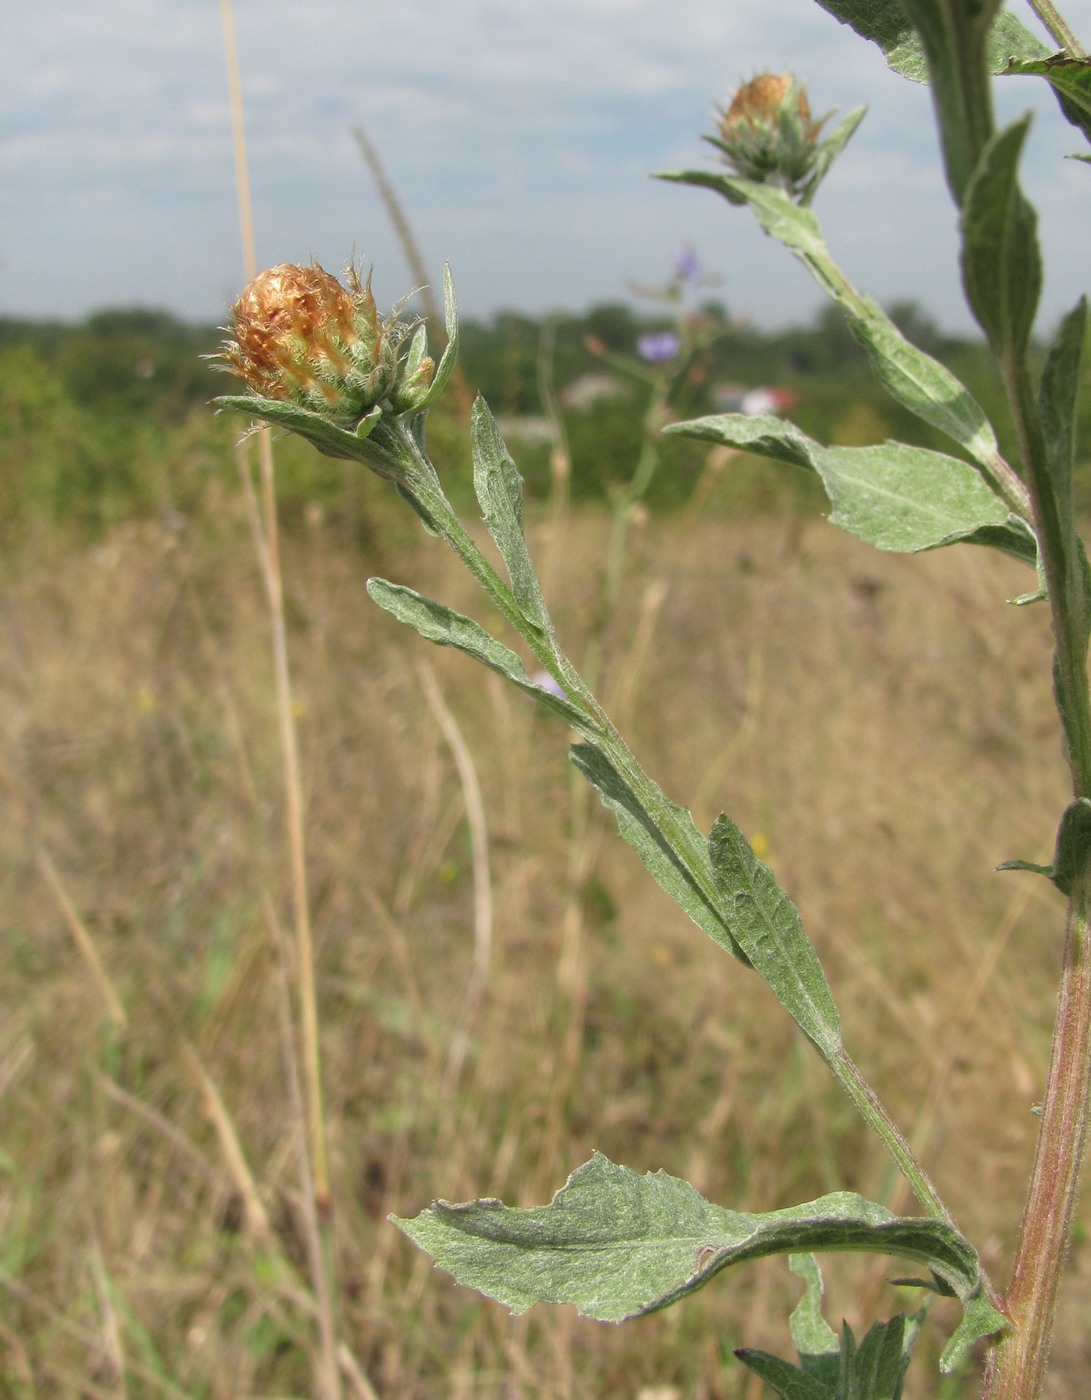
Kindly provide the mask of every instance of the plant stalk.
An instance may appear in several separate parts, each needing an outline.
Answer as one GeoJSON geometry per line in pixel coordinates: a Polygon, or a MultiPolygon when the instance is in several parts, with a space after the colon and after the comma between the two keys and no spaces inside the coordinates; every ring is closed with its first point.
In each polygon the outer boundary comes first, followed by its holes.
{"type": "Polygon", "coordinates": [[[1070,902],[1060,993],[1042,1119],[1013,1272],[1005,1307],[1014,1329],[1000,1340],[988,1357],[984,1400],[1035,1400],[1042,1393],[1051,1341],[1059,1282],[1067,1255],[1079,1176],[1086,1146],[1091,1105],[1091,929],[1088,918],[1088,888],[1084,880],[1070,902]]]}
{"type": "MultiPolygon", "coordinates": [[[[1035,1400],[1042,1392],[1054,1324],[1058,1284],[1065,1262],[1091,1112],[1091,952],[1088,921],[1088,877],[1084,871],[1071,896],[1048,1078],[1035,1156],[1005,1309],[1014,1327],[989,1354],[985,1400],[1035,1400]]],[[[1091,707],[1088,690],[1085,586],[1070,503],[1058,500],[1025,359],[1009,355],[1002,368],[1025,467],[1049,597],[1055,645],[1054,689],[1075,797],[1091,796],[1091,707]]]]}
{"type": "MultiPolygon", "coordinates": [[[[678,824],[672,807],[657,784],[648,776],[575,667],[559,648],[553,636],[527,624],[509,589],[464,529],[442,491],[433,467],[408,429],[401,436],[400,456],[412,474],[411,491],[428,514],[433,526],[483,586],[492,601],[564,689],[570,701],[584,710],[597,742],[648,812],[653,813],[658,829],[712,906],[718,907],[720,900],[704,843],[696,844],[678,824]]],[[[907,1142],[839,1040],[817,1048],[865,1121],[885,1144],[926,1213],[955,1227],[949,1211],[907,1142]]],[[[982,1274],[987,1293],[996,1306],[996,1292],[982,1274]]]]}
{"type": "Polygon", "coordinates": [[[1085,51],[1061,14],[1051,0],[1028,0],[1029,5],[1055,41],[1068,56],[1078,59],[1086,57],[1085,51]]]}

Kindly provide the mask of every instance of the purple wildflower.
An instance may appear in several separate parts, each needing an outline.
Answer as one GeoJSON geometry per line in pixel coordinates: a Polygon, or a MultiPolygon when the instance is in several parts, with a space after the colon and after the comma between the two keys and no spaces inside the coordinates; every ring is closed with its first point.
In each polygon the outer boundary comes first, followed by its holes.
{"type": "Polygon", "coordinates": [[[684,246],[675,260],[673,272],[675,280],[684,286],[698,286],[703,279],[703,270],[695,250],[690,246],[684,246]]]}
{"type": "Polygon", "coordinates": [[[654,364],[663,363],[675,358],[680,350],[680,339],[674,331],[664,331],[641,335],[637,341],[637,351],[645,361],[654,364]]]}

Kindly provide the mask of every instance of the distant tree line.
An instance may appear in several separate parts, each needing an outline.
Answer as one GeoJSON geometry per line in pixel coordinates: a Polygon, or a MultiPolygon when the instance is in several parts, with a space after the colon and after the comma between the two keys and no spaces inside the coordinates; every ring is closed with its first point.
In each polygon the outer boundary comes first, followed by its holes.
{"type": "MultiPolygon", "coordinates": [[[[643,415],[655,373],[671,375],[670,411],[676,418],[717,411],[726,393],[769,385],[785,391],[790,418],[824,442],[864,443],[894,437],[945,450],[949,446],[883,394],[869,374],[865,356],[836,308],[825,309],[808,325],[770,332],[732,318],[721,304],[712,300],[688,317],[684,354],[674,368],[642,364],[637,348],[642,336],[676,328],[672,307],[651,312],[619,301],[583,313],[536,317],[513,311],[461,322],[462,370],[468,390],[483,393],[497,417],[527,435],[512,446],[532,497],[549,492],[549,444],[529,430],[541,419],[543,378],[559,398],[573,463],[572,490],[575,499],[600,499],[629,477],[645,431],[643,415]],[[597,392],[580,401],[571,389],[583,380],[597,392]]],[[[0,519],[11,523],[35,515],[102,525],[134,513],[192,510],[200,482],[219,465],[240,425],[207,412],[208,401],[232,385],[211,360],[224,334],[213,326],[188,324],[161,310],[111,308],[75,324],[0,317],[0,519]]],[[[997,424],[1004,449],[1014,453],[993,368],[980,342],[945,334],[916,303],[904,302],[889,309],[906,336],[956,371],[997,424]]],[[[695,444],[671,440],[648,502],[663,509],[682,503],[692,490],[704,458],[695,444]]],[[[340,469],[291,451],[284,489],[289,500],[342,492],[340,469]]],[[[453,399],[436,412],[433,423],[440,458],[448,454],[454,491],[467,488],[469,470],[459,406],[453,399]]]]}

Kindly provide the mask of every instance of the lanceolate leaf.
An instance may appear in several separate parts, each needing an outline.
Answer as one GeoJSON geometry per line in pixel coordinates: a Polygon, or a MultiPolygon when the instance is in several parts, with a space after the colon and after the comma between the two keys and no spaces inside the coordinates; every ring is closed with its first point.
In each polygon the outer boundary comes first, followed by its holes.
{"type": "Polygon", "coordinates": [[[980,1312],[981,1285],[977,1256],[967,1242],[945,1223],[930,1219],[898,1217],[853,1193],[835,1193],[793,1208],[760,1214],[732,1211],[708,1203],[689,1183],[661,1172],[641,1176],[597,1154],[573,1174],[547,1207],[514,1210],[491,1198],[457,1205],[438,1200],[412,1220],[391,1218],[452,1277],[521,1313],[538,1302],[571,1303],[585,1316],[615,1322],[659,1310],[700,1289],[725,1267],[772,1254],[836,1250],[877,1253],[915,1260],[934,1273],[972,1310],[978,1337],[1003,1325],[998,1314],[980,1312]]]}
{"type": "Polygon", "coordinates": [[[797,206],[783,192],[752,181],[713,172],[686,172],[662,177],[669,180],[711,188],[735,204],[749,203],[767,233],[785,245],[808,269],[824,292],[843,307],[854,336],[864,345],[878,379],[895,400],[964,447],[985,470],[992,473],[999,456],[995,434],[987,418],[971,394],[949,370],[905,339],[898,328],[871,298],[861,295],[846,279],[831,258],[814,214],[797,206]]]}
{"type": "Polygon", "coordinates": [[[385,454],[377,451],[366,441],[382,417],[381,409],[376,407],[358,423],[354,430],[339,427],[317,412],[281,401],[268,399],[253,395],[219,396],[213,402],[219,408],[235,409],[272,426],[288,429],[307,439],[323,454],[335,458],[361,461],[382,476],[396,480],[400,474],[397,463],[385,454]]]}
{"type": "Polygon", "coordinates": [[[475,489],[488,530],[501,554],[509,575],[515,600],[525,619],[542,631],[548,631],[549,621],[537,576],[526,545],[523,530],[522,501],[523,482],[508,452],[487,404],[480,396],[474,404],[472,418],[473,461],[475,489]]]}
{"type": "MultiPolygon", "coordinates": [[[[834,507],[831,521],[881,549],[899,552],[917,552],[973,537],[987,527],[995,531],[1007,529],[1008,508],[974,469],[959,459],[898,443],[862,448],[826,448],[813,441],[791,424],[769,416],[718,415],[669,426],[668,431],[721,443],[817,472],[834,507]]],[[[1018,552],[1016,539],[1012,538],[1011,552],[1018,552]]],[[[996,538],[984,537],[983,542],[996,543],[996,538]]]]}
{"type": "Polygon", "coordinates": [[[420,404],[420,410],[429,407],[441,393],[450,379],[456,366],[459,348],[459,334],[456,302],[452,277],[449,265],[445,265],[443,282],[444,292],[445,327],[447,343],[437,367],[433,383],[420,404]]]}
{"type": "Polygon", "coordinates": [[[705,842],[688,811],[673,804],[662,794],[662,810],[670,813],[673,841],[668,841],[655,817],[649,812],[602,751],[595,744],[580,744],[570,749],[570,758],[599,793],[604,804],[615,816],[621,837],[634,849],[658,885],[676,901],[686,914],[717,943],[748,966],[749,960],[717,905],[694,876],[692,866],[697,865],[708,872],[708,881],[712,880],[705,842]],[[688,858],[690,869],[682,858],[682,853],[688,858]]]}
{"type": "Polygon", "coordinates": [[[1029,116],[998,133],[988,144],[967,188],[962,214],[962,271],[967,300],[1000,360],[1022,356],[1026,349],[1037,309],[1042,273],[1036,234],[1036,213],[1023,196],[1018,184],[1017,167],[1029,123],[1029,116]]]}
{"type": "Polygon", "coordinates": [[[876,1322],[858,1346],[849,1324],[844,1324],[841,1339],[832,1356],[823,1355],[821,1371],[810,1364],[816,1359],[801,1354],[801,1366],[797,1368],[765,1352],[748,1349],[735,1352],[741,1361],[775,1389],[784,1400],[847,1400],[900,1400],[912,1348],[920,1329],[922,1313],[911,1319],[900,1314],[886,1322],[876,1322]]]}
{"type": "Polygon", "coordinates": [[[559,715],[572,727],[592,736],[597,732],[594,726],[576,706],[530,680],[517,654],[494,638],[473,620],[411,590],[378,578],[371,578],[367,584],[368,593],[375,602],[425,638],[439,645],[452,647],[469,655],[514,683],[546,708],[559,715]]]}
{"type": "Polygon", "coordinates": [[[838,1378],[828,1382],[806,1373],[802,1369],[783,1359],[772,1354],[752,1348],[740,1348],[735,1351],[735,1356],[771,1388],[781,1400],[841,1400],[838,1391],[840,1366],[837,1367],[838,1378]]]}
{"type": "Polygon", "coordinates": [[[759,860],[735,823],[724,814],[712,826],[709,848],[714,878],[722,900],[725,919],[753,966],[826,1060],[836,1054],[841,1044],[839,1016],[817,955],[804,930],[796,907],[777,884],[770,869],[759,860]]]}

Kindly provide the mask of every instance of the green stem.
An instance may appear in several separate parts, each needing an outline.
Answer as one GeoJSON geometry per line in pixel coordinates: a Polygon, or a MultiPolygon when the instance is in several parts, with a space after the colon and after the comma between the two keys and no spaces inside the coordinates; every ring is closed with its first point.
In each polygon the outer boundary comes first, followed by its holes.
{"type": "Polygon", "coordinates": [[[1063,968],[1047,1087],[1034,1163],[1006,1308],[1014,1327],[989,1354],[984,1400],[1033,1400],[1041,1394],[1045,1376],[1059,1284],[1068,1249],[1079,1176],[1086,1146],[1091,1099],[1091,941],[1088,917],[1088,892],[1083,883],[1070,903],[1063,968]]]}
{"type": "MultiPolygon", "coordinates": [[[[657,827],[713,909],[721,906],[706,843],[680,821],[676,810],[656,782],[645,772],[574,666],[559,648],[551,631],[547,634],[530,625],[517,606],[510,590],[459,522],[441,488],[434,470],[411,433],[405,430],[403,460],[412,473],[407,485],[435,528],[481,584],[492,601],[565,690],[569,699],[585,711],[588,730],[654,821],[657,827]]],[[[841,1043],[816,1047],[867,1124],[885,1144],[924,1210],[931,1216],[953,1225],[952,1217],[906,1141],[841,1043]]],[[[647,467],[636,475],[634,486],[651,473],[647,467]]]]}
{"type": "MultiPolygon", "coordinates": [[[[1042,1118],[1006,1308],[1014,1328],[990,1354],[986,1379],[985,1400],[1033,1400],[1041,1394],[1054,1322],[1058,1285],[1065,1261],[1091,1111],[1091,947],[1089,943],[1087,872],[1076,883],[1069,908],[1064,958],[1042,1118]]],[[[1059,502],[1025,361],[1010,356],[1002,368],[1026,470],[1049,597],[1055,645],[1054,674],[1055,693],[1075,797],[1091,796],[1091,708],[1088,691],[1085,577],[1069,502],[1059,502]]]]}
{"type": "Polygon", "coordinates": [[[1091,796],[1091,704],[1087,673],[1087,604],[1084,573],[1070,507],[1063,509],[1057,498],[1040,422],[1025,361],[1009,358],[1002,368],[1025,467],[1048,592],[1055,645],[1053,682],[1075,797],[1091,796]]]}
{"type": "MultiPolygon", "coordinates": [[[[880,307],[861,294],[836,263],[819,234],[806,240],[785,240],[785,245],[808,270],[825,294],[840,305],[864,343],[869,343],[869,333],[882,333],[892,343],[905,341],[900,331],[880,307]]],[[[1031,504],[1027,489],[1018,475],[1000,453],[991,431],[956,431],[952,421],[923,412],[920,395],[908,397],[887,377],[880,374],[881,381],[889,392],[915,415],[952,437],[969,452],[987,480],[1015,515],[1030,520],[1031,504]]],[[[945,374],[945,369],[935,361],[934,371],[945,374]]]]}
{"type": "Polygon", "coordinates": [[[1073,58],[1081,59],[1086,57],[1085,51],[1063,17],[1050,0],[1028,0],[1028,3],[1060,48],[1073,58]]]}

